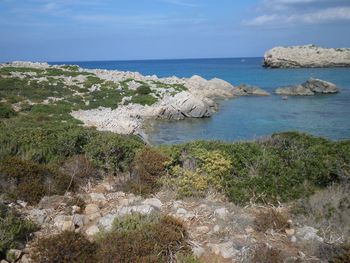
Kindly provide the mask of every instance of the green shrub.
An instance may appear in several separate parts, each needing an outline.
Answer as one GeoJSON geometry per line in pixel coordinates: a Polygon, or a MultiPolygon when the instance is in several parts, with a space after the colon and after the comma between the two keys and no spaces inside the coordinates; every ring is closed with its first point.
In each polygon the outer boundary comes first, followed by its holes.
{"type": "Polygon", "coordinates": [[[0,188],[1,192],[6,193],[12,198],[26,201],[32,204],[36,204],[44,195],[63,194],[68,189],[73,190],[75,185],[71,180],[70,176],[62,174],[55,170],[42,165],[12,157],[1,161],[0,164],[0,182],[1,180],[0,188]]]}
{"type": "Polygon", "coordinates": [[[9,118],[16,115],[16,112],[12,109],[11,105],[3,103],[0,103],[0,119],[3,118],[9,118]]]}
{"type": "Polygon", "coordinates": [[[152,91],[149,86],[143,85],[139,87],[138,87],[136,91],[139,95],[147,95],[151,93],[152,91]]]}
{"type": "Polygon", "coordinates": [[[140,139],[135,136],[126,136],[112,133],[108,132],[99,132],[94,138],[90,140],[84,148],[85,153],[88,158],[95,166],[103,169],[107,172],[115,174],[120,171],[124,171],[128,168],[134,157],[135,153],[137,149],[142,148],[144,144],[140,139]]]}
{"type": "Polygon", "coordinates": [[[201,141],[168,147],[173,151],[172,155],[171,166],[185,165],[181,158],[184,151],[189,155],[194,157],[198,162],[197,166],[205,171],[205,166],[213,171],[221,171],[213,166],[220,159],[224,159],[230,162],[226,169],[220,172],[221,186],[232,202],[244,204],[252,200],[257,202],[270,203],[286,202],[311,195],[318,189],[340,181],[349,180],[350,168],[350,141],[336,142],[308,135],[297,133],[281,133],[272,135],[271,138],[262,141],[230,143],[201,141]],[[213,159],[203,159],[198,152],[208,152],[207,157],[213,159]],[[221,158],[213,158],[215,151],[221,158]]]}
{"type": "Polygon", "coordinates": [[[158,99],[151,95],[136,95],[132,97],[131,102],[135,104],[146,105],[152,105],[158,101],[158,99]]]}
{"type": "Polygon", "coordinates": [[[33,262],[42,263],[79,263],[83,262],[89,263],[89,262],[93,263],[97,262],[95,255],[96,249],[96,245],[88,240],[85,236],[80,233],[66,231],[59,234],[48,237],[41,238],[34,244],[32,249],[31,258],[33,262]]]}
{"type": "Polygon", "coordinates": [[[0,260],[5,258],[8,250],[18,248],[22,244],[29,240],[31,233],[36,230],[35,226],[32,222],[22,218],[22,217],[13,210],[9,208],[4,204],[0,203],[0,260]]]}
{"type": "Polygon", "coordinates": [[[145,195],[153,193],[159,189],[159,184],[158,179],[166,174],[165,167],[166,169],[166,163],[169,159],[156,150],[148,147],[146,147],[137,153],[132,164],[132,178],[128,185],[129,190],[137,194],[141,194],[145,195]]]}
{"type": "Polygon", "coordinates": [[[97,257],[101,263],[118,262],[167,262],[178,253],[186,255],[190,255],[190,248],[187,242],[188,235],[182,224],[177,220],[168,216],[163,216],[151,223],[147,223],[150,221],[141,216],[139,224],[137,216],[132,219],[130,217],[126,218],[127,222],[123,223],[119,222],[114,224],[114,226],[119,225],[112,232],[103,234],[98,241],[98,245],[97,257]]]}

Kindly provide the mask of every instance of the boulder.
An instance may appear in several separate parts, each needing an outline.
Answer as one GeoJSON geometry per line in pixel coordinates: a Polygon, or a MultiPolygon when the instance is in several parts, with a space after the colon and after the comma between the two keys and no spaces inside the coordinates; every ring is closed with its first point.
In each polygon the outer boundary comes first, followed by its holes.
{"type": "Polygon", "coordinates": [[[264,66],[270,68],[304,68],[327,67],[350,67],[350,48],[323,48],[312,45],[307,45],[305,46],[281,47],[276,47],[266,52],[264,56],[264,66]]]}
{"type": "Polygon", "coordinates": [[[92,225],[94,226],[89,226],[91,227],[87,228],[85,232],[87,236],[93,236],[97,234],[97,232],[98,234],[100,230],[99,229],[96,225],[92,225]]]}
{"type": "Polygon", "coordinates": [[[141,205],[129,206],[125,206],[118,209],[117,211],[117,215],[119,216],[123,216],[128,215],[134,213],[144,214],[143,215],[149,214],[155,211],[155,208],[152,206],[147,204],[143,204],[141,205]]]}
{"type": "Polygon", "coordinates": [[[6,256],[6,260],[12,263],[12,262],[16,262],[20,259],[22,255],[22,251],[17,249],[11,249],[7,252],[6,256]]]}
{"type": "Polygon", "coordinates": [[[336,85],[330,82],[325,81],[323,80],[310,78],[310,79],[300,85],[290,86],[280,88],[276,89],[275,93],[279,95],[303,96],[311,96],[317,94],[330,94],[339,92],[339,91],[336,85]]]}
{"type": "Polygon", "coordinates": [[[224,242],[226,243],[212,244],[208,244],[208,247],[210,247],[213,253],[217,255],[221,256],[226,259],[231,258],[233,258],[239,251],[234,248],[234,246],[233,242],[224,242]]]}
{"type": "Polygon", "coordinates": [[[161,201],[159,199],[155,198],[151,198],[144,200],[142,203],[146,205],[150,205],[154,207],[159,210],[161,209],[163,205],[161,201]]]}
{"type": "Polygon", "coordinates": [[[178,120],[183,119],[187,117],[191,118],[195,118],[210,117],[213,112],[210,106],[204,101],[196,97],[192,94],[186,91],[184,91],[177,94],[173,97],[170,96],[164,99],[160,106],[158,110],[158,117],[173,120],[178,120]]]}
{"type": "Polygon", "coordinates": [[[268,96],[271,94],[266,91],[258,87],[254,86],[247,85],[245,84],[241,84],[233,89],[233,91],[232,91],[235,96],[268,96]]]}
{"type": "Polygon", "coordinates": [[[224,207],[220,208],[218,208],[214,211],[214,215],[219,218],[224,220],[225,219],[226,219],[229,214],[229,211],[224,207]]]}

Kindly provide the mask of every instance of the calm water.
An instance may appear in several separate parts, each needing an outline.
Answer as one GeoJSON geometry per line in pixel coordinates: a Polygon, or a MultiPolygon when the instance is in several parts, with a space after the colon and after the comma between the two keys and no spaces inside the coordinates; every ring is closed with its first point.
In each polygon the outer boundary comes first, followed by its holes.
{"type": "Polygon", "coordinates": [[[291,97],[286,101],[275,95],[268,97],[243,97],[220,102],[220,110],[212,118],[204,119],[190,119],[178,122],[156,121],[152,126],[152,131],[149,135],[150,141],[156,144],[165,143],[178,143],[195,139],[216,139],[228,141],[252,139],[270,134],[274,132],[297,130],[334,139],[350,139],[350,68],[326,69],[265,69],[261,67],[262,58],[252,58],[236,59],[213,59],[179,60],[135,61],[70,62],[86,68],[95,68],[137,71],[146,75],[151,75],[155,74],[162,77],[175,75],[179,77],[189,77],[195,74],[200,75],[208,79],[215,77],[221,78],[235,85],[243,83],[259,86],[271,92],[276,88],[285,85],[301,83],[311,77],[318,78],[333,82],[341,89],[341,93],[334,95],[322,95],[311,97],[291,97]]]}

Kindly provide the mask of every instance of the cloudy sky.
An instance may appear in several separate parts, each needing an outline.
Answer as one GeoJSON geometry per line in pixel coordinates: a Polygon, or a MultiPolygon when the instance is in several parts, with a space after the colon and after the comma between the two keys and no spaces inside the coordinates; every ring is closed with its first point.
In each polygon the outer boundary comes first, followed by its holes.
{"type": "Polygon", "coordinates": [[[112,60],[183,58],[262,56],[265,50],[278,45],[315,44],[328,47],[350,47],[350,0],[20,0],[0,0],[0,61],[21,60],[55,61],[112,60]]]}

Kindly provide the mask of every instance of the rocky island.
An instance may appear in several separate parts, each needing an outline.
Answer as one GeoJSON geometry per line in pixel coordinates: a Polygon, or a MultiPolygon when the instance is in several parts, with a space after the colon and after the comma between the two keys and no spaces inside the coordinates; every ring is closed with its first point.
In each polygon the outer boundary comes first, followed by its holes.
{"type": "Polygon", "coordinates": [[[350,67],[350,48],[324,48],[313,45],[306,45],[304,46],[282,47],[276,47],[266,52],[264,56],[264,61],[263,65],[267,68],[315,68],[338,67],[350,67]]]}

